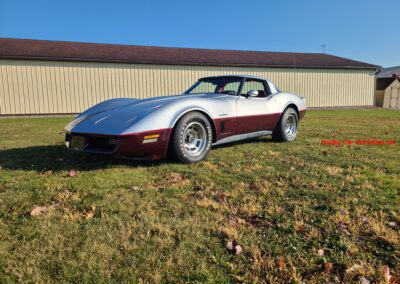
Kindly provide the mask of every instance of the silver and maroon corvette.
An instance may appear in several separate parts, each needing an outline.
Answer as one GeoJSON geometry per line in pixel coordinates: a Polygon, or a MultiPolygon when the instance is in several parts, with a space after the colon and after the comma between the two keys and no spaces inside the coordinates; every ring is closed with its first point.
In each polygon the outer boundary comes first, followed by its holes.
{"type": "Polygon", "coordinates": [[[167,157],[168,152],[172,154],[181,162],[190,163],[205,159],[211,146],[265,135],[272,134],[273,139],[279,141],[292,141],[296,138],[299,122],[305,114],[306,106],[304,98],[291,94],[281,92],[275,85],[264,79],[250,76],[232,75],[227,76],[208,77],[202,78],[181,95],[157,97],[139,100],[130,98],[113,99],[105,101],[94,106],[79,115],[65,127],[66,133],[65,143],[68,149],[92,153],[112,154],[133,157],[141,159],[159,159],[167,157]]]}

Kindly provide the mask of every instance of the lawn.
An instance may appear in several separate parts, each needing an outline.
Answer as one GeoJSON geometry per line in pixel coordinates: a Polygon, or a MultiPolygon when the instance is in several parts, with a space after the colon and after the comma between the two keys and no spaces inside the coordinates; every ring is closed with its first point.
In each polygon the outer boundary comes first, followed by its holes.
{"type": "Polygon", "coordinates": [[[273,282],[292,283],[357,282],[361,281],[384,282],[389,271],[393,283],[400,280],[400,112],[376,109],[362,110],[310,110],[302,123],[298,139],[292,143],[273,143],[269,137],[214,148],[206,161],[191,165],[184,165],[171,162],[139,162],[68,152],[63,145],[63,128],[71,117],[0,119],[0,282],[130,282],[134,283],[201,282],[273,282]],[[383,145],[323,145],[320,140],[352,141],[377,139],[393,142],[383,145]],[[237,255],[226,247],[229,240],[239,245],[237,255]]]}

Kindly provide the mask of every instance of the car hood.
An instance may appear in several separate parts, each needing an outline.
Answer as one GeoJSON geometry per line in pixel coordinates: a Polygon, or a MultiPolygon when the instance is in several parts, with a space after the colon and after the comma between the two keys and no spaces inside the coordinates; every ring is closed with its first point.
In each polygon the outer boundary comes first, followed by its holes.
{"type": "Polygon", "coordinates": [[[89,113],[80,115],[65,128],[69,132],[83,133],[108,134],[119,135],[134,124],[139,121],[144,117],[164,106],[182,100],[191,100],[191,98],[206,98],[215,99],[226,96],[219,94],[200,94],[196,95],[184,95],[170,96],[156,97],[139,100],[131,101],[123,105],[107,107],[97,110],[95,109],[89,113]]]}

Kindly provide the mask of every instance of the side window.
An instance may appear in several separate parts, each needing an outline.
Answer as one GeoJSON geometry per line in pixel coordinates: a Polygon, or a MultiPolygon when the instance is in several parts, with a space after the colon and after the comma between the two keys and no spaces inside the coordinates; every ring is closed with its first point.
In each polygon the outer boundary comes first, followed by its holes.
{"type": "Polygon", "coordinates": [[[244,84],[242,90],[242,95],[246,95],[250,90],[257,90],[259,94],[258,97],[267,97],[265,96],[269,95],[269,90],[268,90],[263,82],[258,80],[248,79],[247,79],[244,84]]]}
{"type": "Polygon", "coordinates": [[[233,95],[235,95],[237,92],[239,88],[240,84],[240,82],[231,82],[227,83],[224,87],[224,91],[233,95]]]}

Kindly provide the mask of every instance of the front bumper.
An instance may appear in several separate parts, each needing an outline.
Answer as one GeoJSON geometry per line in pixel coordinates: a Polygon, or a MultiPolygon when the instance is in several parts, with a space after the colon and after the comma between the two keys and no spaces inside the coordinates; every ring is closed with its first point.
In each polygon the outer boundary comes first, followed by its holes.
{"type": "Polygon", "coordinates": [[[95,134],[81,133],[67,132],[65,138],[65,145],[70,150],[90,153],[126,156],[143,159],[161,159],[167,157],[169,137],[171,133],[171,129],[162,129],[158,130],[149,131],[124,135],[113,135],[95,134]]]}

